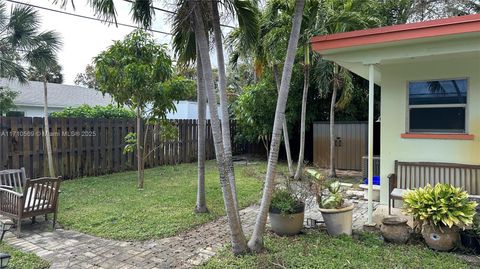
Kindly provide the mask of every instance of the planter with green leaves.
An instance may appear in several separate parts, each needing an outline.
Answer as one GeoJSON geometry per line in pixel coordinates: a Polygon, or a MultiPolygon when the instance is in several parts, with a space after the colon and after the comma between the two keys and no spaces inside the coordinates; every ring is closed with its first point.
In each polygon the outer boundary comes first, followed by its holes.
{"type": "Polygon", "coordinates": [[[448,251],[453,249],[459,242],[459,230],[464,227],[472,223],[477,203],[468,199],[468,193],[456,187],[446,184],[438,184],[434,186],[428,185],[426,187],[408,191],[404,196],[404,210],[407,214],[411,214],[421,229],[423,237],[430,248],[441,251],[448,251]]]}
{"type": "Polygon", "coordinates": [[[354,207],[353,203],[347,202],[344,197],[340,182],[336,181],[326,185],[326,178],[324,174],[318,171],[312,169],[308,169],[306,175],[308,175],[311,181],[311,189],[314,194],[328,232],[331,235],[338,235],[343,234],[352,235],[353,216],[353,211],[354,207]]]}
{"type": "Polygon", "coordinates": [[[288,236],[295,235],[299,233],[303,227],[304,215],[305,207],[305,203],[295,195],[292,191],[285,189],[275,189],[273,194],[269,211],[269,215],[271,227],[274,232],[278,235],[284,236],[288,236]]]}
{"type": "Polygon", "coordinates": [[[476,254],[480,254],[480,214],[479,216],[478,213],[474,216],[473,223],[470,228],[472,229],[467,229],[460,232],[461,241],[463,246],[471,252],[476,254]]]}

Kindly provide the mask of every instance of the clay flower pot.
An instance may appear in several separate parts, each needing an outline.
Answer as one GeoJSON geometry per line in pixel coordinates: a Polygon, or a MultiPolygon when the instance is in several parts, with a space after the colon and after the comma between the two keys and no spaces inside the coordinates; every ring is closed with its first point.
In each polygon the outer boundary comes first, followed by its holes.
{"type": "Polygon", "coordinates": [[[391,217],[387,217],[382,220],[382,225],[380,229],[383,237],[385,241],[399,244],[405,244],[408,240],[410,236],[410,229],[407,223],[408,220],[404,218],[396,216],[391,217]]]}
{"type": "Polygon", "coordinates": [[[422,235],[425,241],[430,248],[441,251],[450,251],[456,246],[460,239],[459,228],[454,226],[452,228],[446,227],[436,227],[429,224],[424,224],[422,227],[422,235]]]}
{"type": "Polygon", "coordinates": [[[322,214],[327,230],[330,235],[338,235],[343,234],[352,235],[353,215],[354,204],[346,204],[344,207],[337,209],[336,208],[332,209],[319,208],[322,214]]]}

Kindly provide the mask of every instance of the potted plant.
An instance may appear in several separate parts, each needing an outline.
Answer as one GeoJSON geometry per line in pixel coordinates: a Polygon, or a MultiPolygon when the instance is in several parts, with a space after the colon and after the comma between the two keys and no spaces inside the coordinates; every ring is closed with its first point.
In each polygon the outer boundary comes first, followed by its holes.
{"type": "Polygon", "coordinates": [[[345,234],[350,235],[352,234],[353,214],[354,204],[346,201],[344,198],[343,192],[341,188],[340,182],[336,181],[328,184],[326,189],[324,188],[325,177],[319,172],[312,170],[308,170],[309,174],[314,178],[312,185],[320,211],[324,220],[327,230],[330,235],[336,235],[345,234]]]}
{"type": "Polygon", "coordinates": [[[470,229],[463,230],[460,234],[462,245],[469,250],[476,254],[480,254],[480,214],[479,216],[478,213],[474,216],[473,223],[470,229]]]}
{"type": "Polygon", "coordinates": [[[473,201],[469,201],[467,192],[463,191],[459,188],[446,184],[438,184],[433,187],[430,184],[425,187],[409,191],[404,195],[404,211],[412,215],[417,222],[423,237],[430,248],[441,251],[448,251],[454,248],[460,239],[459,233],[459,229],[471,224],[474,216],[477,203],[473,201]]]}
{"type": "Polygon", "coordinates": [[[305,206],[305,203],[289,188],[284,189],[276,188],[272,196],[271,204],[269,210],[269,217],[272,230],[278,235],[285,236],[297,235],[303,227],[305,206]]]}

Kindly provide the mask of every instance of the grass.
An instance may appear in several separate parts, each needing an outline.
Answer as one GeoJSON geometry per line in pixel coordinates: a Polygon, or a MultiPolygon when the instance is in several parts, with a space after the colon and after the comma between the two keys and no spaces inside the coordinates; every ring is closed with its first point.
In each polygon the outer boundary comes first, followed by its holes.
{"type": "Polygon", "coordinates": [[[31,253],[25,253],[18,250],[3,243],[0,243],[0,253],[7,253],[11,255],[11,259],[8,265],[8,268],[23,269],[42,269],[50,267],[50,263],[31,253]]]}
{"type": "MultiPolygon", "coordinates": [[[[64,227],[100,237],[121,240],[145,240],[172,236],[193,227],[213,220],[224,214],[224,205],[215,162],[209,161],[206,166],[206,197],[210,214],[195,214],[193,210],[196,202],[197,174],[197,163],[172,166],[163,166],[145,170],[145,190],[136,190],[136,171],[118,173],[104,176],[79,179],[63,182],[60,204],[59,221],[64,227]]],[[[245,207],[259,200],[261,193],[263,175],[266,171],[266,163],[261,162],[247,166],[238,164],[235,168],[239,206],[245,207]]]]}
{"type": "Polygon", "coordinates": [[[327,268],[413,268],[469,268],[467,263],[451,254],[436,252],[421,245],[396,245],[384,243],[377,234],[365,233],[361,234],[355,238],[346,236],[332,237],[321,231],[310,231],[305,234],[295,237],[280,237],[268,235],[265,241],[267,251],[257,255],[247,255],[236,257],[226,248],[200,268],[206,269],[237,268],[327,268]]]}

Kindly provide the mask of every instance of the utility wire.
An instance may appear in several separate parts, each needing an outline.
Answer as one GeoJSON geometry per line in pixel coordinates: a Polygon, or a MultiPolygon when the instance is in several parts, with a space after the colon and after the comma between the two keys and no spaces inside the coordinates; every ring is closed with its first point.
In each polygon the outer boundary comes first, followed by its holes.
{"type": "MultiPolygon", "coordinates": [[[[17,4],[24,5],[32,7],[49,11],[62,14],[67,15],[73,16],[81,18],[86,19],[97,21],[104,23],[106,22],[110,24],[115,24],[115,22],[110,21],[106,21],[93,17],[91,17],[74,13],[72,13],[60,10],[53,9],[45,7],[39,6],[33,4],[21,2],[13,0],[6,0],[6,1],[17,4]]],[[[132,25],[123,23],[122,23],[117,22],[116,25],[137,29],[140,27],[132,25]]],[[[163,31],[156,30],[149,28],[147,29],[149,31],[161,34],[168,35],[172,35],[171,33],[163,31]]]]}
{"type": "MultiPolygon", "coordinates": [[[[163,12],[173,15],[177,13],[174,11],[162,8],[156,7],[152,5],[151,8],[155,10],[163,12]]],[[[236,28],[233,26],[224,24],[220,24],[220,26],[233,29],[236,28]]],[[[132,0],[122,0],[129,3],[134,3],[134,1],[132,0]]]]}

